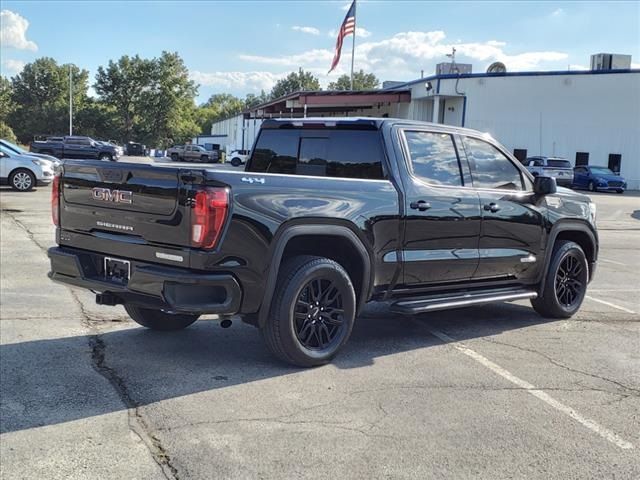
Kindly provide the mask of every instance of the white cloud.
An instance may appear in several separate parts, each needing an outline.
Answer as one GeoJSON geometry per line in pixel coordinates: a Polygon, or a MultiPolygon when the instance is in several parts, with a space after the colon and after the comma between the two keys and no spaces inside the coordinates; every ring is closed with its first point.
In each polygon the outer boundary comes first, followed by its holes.
{"type": "Polygon", "coordinates": [[[279,66],[298,67],[323,62],[325,63],[330,62],[333,57],[333,52],[327,49],[313,49],[303,53],[287,56],[269,56],[249,55],[243,54],[239,56],[240,59],[249,62],[279,66]]]}
{"type": "Polygon", "coordinates": [[[304,26],[297,26],[297,25],[292,27],[292,30],[313,35],[320,35],[320,30],[314,27],[304,26]]]}
{"type": "Polygon", "coordinates": [[[1,68],[2,72],[1,73],[6,76],[11,75],[15,75],[21,72],[24,67],[26,63],[24,61],[12,59],[2,60],[1,68]]]}
{"type": "MultiPolygon", "coordinates": [[[[362,27],[356,27],[356,37],[359,38],[367,38],[371,36],[372,32],[369,31],[362,27]]],[[[336,38],[337,36],[338,30],[331,30],[327,33],[329,37],[336,38]]]]}
{"type": "Polygon", "coordinates": [[[4,47],[9,47],[21,50],[27,50],[36,51],[38,48],[36,43],[26,38],[26,33],[30,23],[22,16],[14,12],[5,9],[0,12],[0,43],[4,47]]]}
{"type": "Polygon", "coordinates": [[[570,64],[569,66],[569,70],[574,71],[576,71],[589,70],[590,68],[586,66],[578,64],[570,64]]]}
{"type": "MultiPolygon", "coordinates": [[[[561,68],[566,69],[568,54],[556,51],[540,51],[512,53],[505,42],[494,39],[478,42],[447,41],[446,34],[440,30],[423,32],[402,32],[382,40],[356,42],[355,68],[374,73],[381,80],[413,80],[423,68],[427,74],[435,73],[435,64],[449,61],[446,56],[456,47],[456,60],[461,63],[473,63],[475,72],[483,72],[491,62],[502,61],[509,71],[561,68]]],[[[343,48],[341,63],[331,75],[327,74],[333,55],[333,43],[330,48],[309,50],[291,55],[266,56],[245,54],[239,56],[253,72],[192,72],[192,78],[204,86],[249,91],[269,90],[277,80],[300,67],[317,75],[323,87],[350,70],[350,46],[343,48]],[[265,68],[255,68],[256,63],[265,68]]]]}
{"type": "MultiPolygon", "coordinates": [[[[552,51],[543,51],[525,52],[513,54],[507,53],[508,46],[505,42],[493,39],[482,42],[446,42],[446,34],[442,31],[429,31],[427,32],[402,32],[380,41],[367,41],[356,44],[356,53],[355,64],[356,68],[375,73],[380,79],[413,79],[422,68],[429,73],[435,71],[435,64],[448,61],[447,56],[456,47],[456,60],[461,63],[473,63],[476,71],[484,71],[485,67],[495,61],[503,61],[509,71],[519,71],[539,68],[543,65],[568,59],[567,53],[552,51]]],[[[328,78],[326,73],[333,57],[333,49],[315,49],[288,56],[265,56],[244,54],[239,56],[243,61],[275,67],[295,69],[301,67],[318,74],[322,82],[331,80],[336,76],[348,71],[347,65],[350,51],[343,49],[343,59],[340,66],[328,78]]],[[[565,68],[566,63],[561,66],[565,68]]]]}
{"type": "Polygon", "coordinates": [[[414,72],[424,67],[433,66],[438,63],[447,61],[446,55],[456,48],[456,60],[461,63],[474,63],[478,71],[478,62],[486,63],[496,61],[504,62],[509,70],[523,70],[537,68],[541,63],[559,61],[568,58],[567,53],[552,51],[527,52],[516,54],[509,54],[505,52],[506,42],[491,40],[483,42],[453,43],[446,42],[446,34],[442,31],[431,31],[429,32],[401,32],[390,38],[375,42],[366,42],[356,46],[357,64],[366,70],[376,70],[381,69],[393,72],[401,67],[405,67],[395,75],[402,74],[402,70],[409,70],[414,72]]]}
{"type": "Polygon", "coordinates": [[[278,80],[284,77],[288,73],[274,73],[263,71],[235,72],[211,72],[211,73],[196,71],[190,71],[190,78],[201,85],[214,88],[250,91],[257,92],[261,90],[269,91],[278,80]]]}
{"type": "Polygon", "coordinates": [[[631,63],[631,68],[634,69],[640,69],[640,63],[631,63]]]}
{"type": "Polygon", "coordinates": [[[554,18],[559,18],[564,16],[565,14],[565,10],[561,8],[557,8],[552,12],[550,16],[554,18]]]}

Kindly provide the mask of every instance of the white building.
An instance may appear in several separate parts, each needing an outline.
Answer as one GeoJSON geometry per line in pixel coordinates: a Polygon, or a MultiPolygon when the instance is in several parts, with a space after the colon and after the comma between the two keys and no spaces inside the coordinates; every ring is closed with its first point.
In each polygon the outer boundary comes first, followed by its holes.
{"type": "Polygon", "coordinates": [[[461,126],[488,132],[506,146],[519,158],[536,155],[557,156],[569,159],[572,163],[608,166],[625,177],[630,189],[640,189],[640,70],[614,70],[496,73],[437,75],[401,84],[396,83],[390,88],[373,92],[301,92],[261,105],[237,117],[216,123],[212,127],[212,134],[227,134],[229,148],[251,148],[262,118],[285,116],[388,116],[461,126]]]}
{"type": "Polygon", "coordinates": [[[631,189],[640,189],[640,70],[607,71],[529,72],[486,74],[446,75],[430,77],[394,87],[411,90],[411,99],[406,118],[460,126],[488,132],[520,158],[535,155],[558,156],[569,159],[574,165],[584,163],[606,166],[619,170],[631,189]]]}

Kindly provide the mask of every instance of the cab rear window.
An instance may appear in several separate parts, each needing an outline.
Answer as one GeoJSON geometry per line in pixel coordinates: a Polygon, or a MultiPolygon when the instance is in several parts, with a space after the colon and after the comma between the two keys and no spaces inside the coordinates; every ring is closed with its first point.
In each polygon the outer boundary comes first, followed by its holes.
{"type": "Polygon", "coordinates": [[[246,170],[258,173],[272,173],[364,179],[384,179],[383,152],[380,134],[377,130],[286,129],[270,130],[266,129],[261,132],[246,170]]]}
{"type": "Polygon", "coordinates": [[[572,168],[572,166],[570,162],[566,160],[554,159],[548,159],[546,164],[550,167],[563,168],[572,168]]]}

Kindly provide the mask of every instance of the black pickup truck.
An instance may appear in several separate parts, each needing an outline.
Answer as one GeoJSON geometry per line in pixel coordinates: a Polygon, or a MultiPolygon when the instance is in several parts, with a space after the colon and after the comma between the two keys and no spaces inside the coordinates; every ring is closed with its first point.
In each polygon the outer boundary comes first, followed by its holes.
{"type": "Polygon", "coordinates": [[[311,366],[327,363],[348,340],[357,314],[367,301],[387,301],[392,311],[408,315],[493,302],[530,299],[534,309],[545,317],[568,318],[579,309],[595,269],[598,252],[594,205],[588,197],[557,186],[551,177],[532,177],[507,150],[489,136],[473,130],[395,119],[334,119],[265,120],[244,171],[117,163],[67,161],[53,188],[52,209],[58,246],[49,250],[52,280],[93,290],[99,304],[122,304],[133,320],[157,331],[186,328],[202,314],[220,314],[225,327],[233,314],[260,328],[271,352],[294,365],[311,366]]]}
{"type": "Polygon", "coordinates": [[[114,161],[118,159],[118,151],[116,146],[108,144],[104,142],[98,142],[89,137],[83,136],[68,136],[66,137],[54,137],[50,138],[45,141],[33,141],[30,146],[30,151],[34,153],[45,154],[54,156],[60,159],[66,158],[73,159],[96,159],[114,161]]]}

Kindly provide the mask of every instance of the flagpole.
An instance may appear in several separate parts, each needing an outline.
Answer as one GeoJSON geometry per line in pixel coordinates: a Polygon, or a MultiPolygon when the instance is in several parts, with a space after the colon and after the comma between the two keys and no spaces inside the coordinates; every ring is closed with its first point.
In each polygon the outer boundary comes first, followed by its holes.
{"type": "Polygon", "coordinates": [[[354,8],[354,27],[352,43],[352,48],[351,71],[351,80],[350,84],[351,88],[351,91],[353,91],[354,83],[354,64],[355,44],[356,38],[357,20],[356,15],[357,7],[356,0],[353,1],[354,8]]]}

